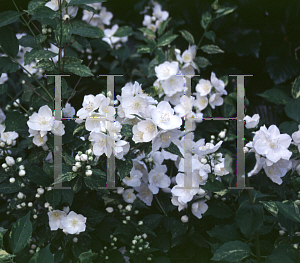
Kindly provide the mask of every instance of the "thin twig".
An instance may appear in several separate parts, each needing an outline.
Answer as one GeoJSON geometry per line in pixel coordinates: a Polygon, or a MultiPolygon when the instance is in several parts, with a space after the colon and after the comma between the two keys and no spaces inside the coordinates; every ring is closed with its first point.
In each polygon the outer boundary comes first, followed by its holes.
{"type": "Polygon", "coordinates": [[[154,195],[155,198],[158,204],[162,211],[165,215],[166,217],[167,215],[167,214],[161,205],[156,195],[154,195]]]}
{"type": "Polygon", "coordinates": [[[23,79],[29,88],[39,96],[45,100],[45,101],[50,102],[40,94],[32,87],[31,86],[21,75],[17,72],[19,76],[23,79]]]}
{"type": "Polygon", "coordinates": [[[19,106],[21,108],[29,115],[31,114],[19,103],[9,94],[6,92],[6,96],[7,95],[14,101],[12,102],[16,102],[19,106]]]}
{"type": "MultiPolygon", "coordinates": [[[[32,24],[39,33],[42,34],[42,33],[36,26],[32,21],[28,15],[29,14],[25,13],[27,17],[32,24]]],[[[23,8],[22,11],[24,12],[23,8]]]]}
{"type": "MultiPolygon", "coordinates": [[[[66,103],[67,104],[75,91],[75,90],[80,82],[82,78],[82,76],[81,76],[75,86],[71,94],[66,103]]],[[[88,65],[88,68],[92,62],[92,59],[88,65]]]]}
{"type": "Polygon", "coordinates": [[[86,28],[88,26],[94,15],[94,12],[92,16],[86,25],[86,28]]]}

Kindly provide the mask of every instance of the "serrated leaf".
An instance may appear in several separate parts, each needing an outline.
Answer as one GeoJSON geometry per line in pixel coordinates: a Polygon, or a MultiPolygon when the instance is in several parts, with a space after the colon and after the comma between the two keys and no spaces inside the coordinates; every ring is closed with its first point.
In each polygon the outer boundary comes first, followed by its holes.
{"type": "Polygon", "coordinates": [[[179,36],[177,35],[171,35],[167,33],[163,35],[158,39],[156,46],[157,44],[157,47],[161,46],[165,46],[169,44],[179,36]]]}
{"type": "Polygon", "coordinates": [[[245,243],[240,241],[231,241],[224,244],[219,248],[216,251],[211,259],[212,260],[217,261],[238,262],[242,262],[242,260],[250,256],[251,254],[251,250],[248,244],[245,243]]]}
{"type": "Polygon", "coordinates": [[[34,38],[35,40],[35,42],[39,44],[42,43],[47,40],[47,36],[43,34],[39,34],[34,38]]]}
{"type": "Polygon", "coordinates": [[[215,45],[205,45],[199,48],[204,52],[208,54],[212,54],[223,53],[225,52],[217,46],[215,45]]]}
{"type": "Polygon", "coordinates": [[[134,32],[131,27],[127,26],[121,26],[123,27],[119,27],[113,36],[118,37],[124,37],[132,35],[134,32]]]}
{"type": "Polygon", "coordinates": [[[142,27],[144,28],[139,28],[137,29],[149,36],[154,37],[156,36],[154,31],[148,28],[142,27]]]}
{"type": "Polygon", "coordinates": [[[28,212],[25,216],[21,218],[12,226],[11,231],[9,237],[9,244],[11,249],[14,254],[16,254],[25,248],[29,241],[31,237],[32,233],[32,224],[30,220],[30,212],[28,212]]]}
{"type": "Polygon", "coordinates": [[[181,153],[177,145],[172,142],[171,142],[170,146],[166,148],[164,148],[164,150],[176,155],[180,156],[181,158],[185,158],[184,157],[181,153]]]}
{"type": "Polygon", "coordinates": [[[79,76],[86,77],[93,76],[92,72],[91,71],[88,67],[84,65],[80,65],[76,63],[72,63],[74,64],[68,64],[64,66],[64,69],[66,72],[70,72],[75,74],[79,76]]]}
{"type": "Polygon", "coordinates": [[[17,21],[18,21],[19,17],[23,14],[24,14],[24,12],[10,11],[7,11],[0,13],[0,27],[2,27],[8,25],[17,21]]]}
{"type": "Polygon", "coordinates": [[[182,30],[178,31],[180,32],[185,39],[185,40],[192,45],[196,44],[195,43],[194,38],[191,33],[186,30],[182,30]]]}
{"type": "Polygon", "coordinates": [[[300,122],[300,97],[296,98],[298,99],[293,99],[289,101],[289,103],[285,106],[284,110],[287,116],[292,119],[296,121],[296,122],[300,122]]]}
{"type": "Polygon", "coordinates": [[[33,61],[35,60],[48,59],[57,56],[57,54],[53,52],[47,50],[43,50],[33,49],[29,52],[26,52],[24,58],[25,65],[29,64],[33,61]]]}
{"type": "Polygon", "coordinates": [[[56,184],[64,182],[68,182],[74,179],[77,175],[77,173],[71,172],[66,172],[64,173],[63,173],[59,176],[58,176],[54,182],[54,184],[56,184]]]}
{"type": "Polygon", "coordinates": [[[210,65],[212,65],[209,60],[203,57],[196,57],[195,60],[195,62],[199,69],[201,68],[205,68],[210,65]]]}
{"type": "Polygon", "coordinates": [[[8,55],[14,58],[16,58],[17,55],[19,51],[19,45],[18,40],[16,36],[13,31],[6,27],[2,27],[1,29],[0,27],[0,45],[2,50],[8,55]]]}
{"type": "Polygon", "coordinates": [[[293,98],[297,99],[300,95],[300,76],[298,77],[294,80],[294,81],[292,85],[292,92],[291,90],[293,98]]]}
{"type": "Polygon", "coordinates": [[[212,18],[211,14],[207,11],[206,12],[202,14],[201,25],[204,30],[206,29],[210,22],[212,18]]]}

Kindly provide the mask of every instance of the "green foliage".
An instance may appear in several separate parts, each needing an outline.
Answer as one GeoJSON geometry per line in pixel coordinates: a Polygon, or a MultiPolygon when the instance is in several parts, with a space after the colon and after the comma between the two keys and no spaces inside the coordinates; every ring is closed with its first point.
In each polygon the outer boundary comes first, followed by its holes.
{"type": "Polygon", "coordinates": [[[284,104],[284,105],[288,103],[291,99],[282,89],[274,88],[271,89],[266,91],[258,95],[262,97],[268,101],[269,101],[276,104],[284,104]]]}
{"type": "Polygon", "coordinates": [[[288,117],[296,121],[296,122],[300,122],[300,101],[299,96],[297,99],[293,99],[289,101],[291,102],[287,104],[284,109],[288,117]]]}
{"type": "Polygon", "coordinates": [[[0,39],[0,43],[2,51],[4,52],[9,56],[16,58],[17,55],[19,50],[19,44],[17,38],[13,32],[14,31],[9,30],[9,28],[7,27],[3,27],[1,28],[0,29],[0,33],[1,37],[0,39]]]}
{"type": "Polygon", "coordinates": [[[2,27],[8,25],[17,21],[18,21],[19,17],[23,14],[25,14],[22,12],[10,11],[7,11],[0,13],[0,27],[2,27]]]}
{"type": "Polygon", "coordinates": [[[54,263],[54,257],[50,250],[50,244],[47,245],[47,246],[39,251],[30,259],[29,263],[54,263]]]}
{"type": "Polygon", "coordinates": [[[223,53],[225,52],[217,46],[215,45],[205,45],[199,48],[204,52],[208,54],[212,54],[223,53]]]}

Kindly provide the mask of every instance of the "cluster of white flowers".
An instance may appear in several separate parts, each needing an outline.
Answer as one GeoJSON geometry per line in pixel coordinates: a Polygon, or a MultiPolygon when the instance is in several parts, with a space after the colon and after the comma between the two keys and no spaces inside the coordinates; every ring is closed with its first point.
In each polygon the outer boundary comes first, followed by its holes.
{"type": "Polygon", "coordinates": [[[72,171],[74,172],[78,172],[82,167],[83,164],[85,167],[85,175],[87,176],[91,176],[92,174],[91,166],[85,164],[89,161],[93,161],[94,157],[93,159],[92,153],[93,154],[91,149],[88,149],[84,155],[82,152],[78,152],[78,153],[75,157],[75,161],[76,161],[75,165],[72,166],[72,171]]]}
{"type": "MultiPolygon", "coordinates": [[[[289,147],[293,139],[287,134],[281,134],[277,126],[276,125],[272,125],[267,129],[265,125],[259,128],[259,131],[255,131],[255,135],[252,141],[246,144],[246,148],[247,147],[251,148],[250,152],[255,152],[256,164],[252,171],[248,173],[249,177],[258,173],[263,168],[266,174],[274,183],[278,184],[282,184],[282,177],[293,167],[293,163],[290,159],[292,152],[288,150],[289,147]]],[[[256,113],[251,119],[248,115],[249,118],[245,117],[246,123],[246,128],[254,128],[258,124],[259,118],[256,113]]],[[[294,143],[297,144],[297,142],[299,131],[293,134],[294,143]]]]}
{"type": "Polygon", "coordinates": [[[103,94],[99,94],[95,96],[93,95],[88,95],[84,96],[83,107],[76,113],[79,118],[79,122],[85,121],[85,126],[86,130],[90,131],[89,139],[92,143],[93,147],[93,153],[98,157],[105,153],[107,157],[111,157],[112,151],[117,159],[122,159],[124,155],[128,152],[130,147],[128,142],[121,140],[122,135],[120,133],[122,126],[118,121],[114,121],[115,110],[114,106],[110,106],[111,102],[110,97],[106,98],[103,94]]]}
{"type": "Polygon", "coordinates": [[[56,231],[54,230],[62,229],[64,233],[69,234],[78,234],[85,231],[86,227],[85,223],[86,223],[87,218],[82,215],[78,214],[73,211],[69,212],[69,207],[65,207],[64,206],[63,211],[57,210],[49,211],[48,214],[49,220],[49,224],[51,231],[56,231]]]}
{"type": "Polygon", "coordinates": [[[47,137],[47,131],[51,131],[54,135],[61,136],[65,134],[64,128],[64,124],[60,121],[55,120],[54,115],[53,117],[52,110],[46,105],[40,107],[38,113],[34,112],[29,118],[30,119],[26,122],[29,128],[29,133],[30,133],[29,137],[34,137],[33,139],[33,143],[38,146],[45,146],[43,147],[46,151],[48,148],[46,147],[47,137]]]}

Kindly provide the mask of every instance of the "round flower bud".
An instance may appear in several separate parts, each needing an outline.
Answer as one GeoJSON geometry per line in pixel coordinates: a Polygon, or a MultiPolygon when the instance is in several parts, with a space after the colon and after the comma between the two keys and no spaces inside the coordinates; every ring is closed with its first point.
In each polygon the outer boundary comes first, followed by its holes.
{"type": "Polygon", "coordinates": [[[81,156],[82,154],[81,150],[80,152],[79,150],[78,155],[81,156]]]}
{"type": "Polygon", "coordinates": [[[14,183],[15,182],[15,178],[11,177],[9,180],[10,183],[14,183]]]}
{"type": "Polygon", "coordinates": [[[28,207],[32,207],[33,205],[33,203],[32,202],[28,202],[28,207]]]}
{"type": "Polygon", "coordinates": [[[37,198],[40,198],[40,195],[38,193],[34,196],[37,198]]]}
{"type": "Polygon", "coordinates": [[[93,157],[91,156],[89,156],[88,159],[88,161],[93,161],[93,157]]]}
{"type": "Polygon", "coordinates": [[[143,250],[143,247],[138,247],[138,250],[141,251],[143,250]]]}
{"type": "Polygon", "coordinates": [[[215,139],[215,136],[213,135],[211,135],[211,139],[215,139]]]}
{"type": "Polygon", "coordinates": [[[16,160],[17,164],[18,163],[22,161],[22,157],[18,157],[16,160]]]}
{"type": "Polygon", "coordinates": [[[24,183],[21,183],[21,186],[22,188],[26,186],[25,185],[24,183]]]}
{"type": "Polygon", "coordinates": [[[77,172],[78,168],[76,166],[72,166],[72,170],[73,172],[77,172]]]}
{"type": "Polygon", "coordinates": [[[18,174],[20,175],[18,176],[22,176],[21,177],[25,175],[26,173],[26,171],[24,170],[20,170],[18,174]]]}
{"type": "Polygon", "coordinates": [[[205,198],[206,200],[210,200],[210,196],[206,195],[205,198]]]}
{"type": "Polygon", "coordinates": [[[30,255],[31,254],[34,254],[35,253],[34,250],[29,250],[30,255]]]}
{"type": "Polygon", "coordinates": [[[25,207],[26,205],[25,201],[24,203],[23,201],[21,204],[22,207],[25,207]]]}
{"type": "Polygon", "coordinates": [[[8,167],[6,163],[3,163],[2,166],[3,169],[6,169],[8,167]]]}
{"type": "Polygon", "coordinates": [[[280,236],[282,236],[286,233],[285,232],[284,230],[280,230],[279,233],[280,236]]]}
{"type": "Polygon", "coordinates": [[[42,34],[47,34],[47,29],[45,28],[42,29],[42,34]]]}
{"type": "Polygon", "coordinates": [[[53,29],[49,28],[47,29],[48,33],[51,33],[53,31],[51,30],[53,29]]]}
{"type": "Polygon", "coordinates": [[[5,143],[3,142],[1,142],[0,145],[0,147],[5,147],[5,143]]]}
{"type": "Polygon", "coordinates": [[[115,210],[111,207],[107,207],[106,210],[108,213],[111,213],[115,210]]]}
{"type": "Polygon", "coordinates": [[[78,169],[79,168],[81,167],[81,163],[80,162],[76,162],[75,165],[78,169]]]}
{"type": "Polygon", "coordinates": [[[136,252],[134,250],[130,250],[131,255],[132,254],[136,252]]]}
{"type": "Polygon", "coordinates": [[[151,257],[147,257],[147,261],[151,261],[153,259],[151,257]]]}
{"type": "Polygon", "coordinates": [[[88,149],[87,151],[86,149],[86,154],[88,155],[92,155],[93,152],[92,149],[88,149]]]}
{"type": "Polygon", "coordinates": [[[126,216],[126,220],[129,221],[130,220],[130,216],[126,216]]]}
{"type": "Polygon", "coordinates": [[[63,19],[64,21],[70,19],[70,16],[67,14],[66,13],[63,17],[63,19]]]}
{"type": "Polygon", "coordinates": [[[120,203],[117,207],[119,207],[117,208],[121,210],[123,207],[122,203],[121,205],[120,203]]]}
{"type": "Polygon", "coordinates": [[[92,174],[92,170],[87,170],[85,173],[86,176],[91,176],[92,174]]]}
{"type": "Polygon", "coordinates": [[[13,157],[9,156],[8,155],[5,159],[6,162],[8,166],[13,166],[15,163],[15,161],[13,157]]]}
{"type": "Polygon", "coordinates": [[[36,245],[34,244],[32,244],[31,247],[31,249],[36,249],[36,245]]]}
{"type": "Polygon", "coordinates": [[[143,221],[139,221],[138,224],[139,225],[143,225],[143,221]]]}
{"type": "Polygon", "coordinates": [[[131,211],[132,207],[131,205],[128,205],[124,208],[128,211],[131,211]]]}
{"type": "Polygon", "coordinates": [[[219,133],[219,137],[222,139],[225,138],[226,134],[226,131],[222,130],[224,131],[222,131],[219,133]]]}
{"type": "Polygon", "coordinates": [[[16,209],[21,209],[22,208],[20,204],[19,203],[16,207],[18,208],[16,209]]]}
{"type": "Polygon", "coordinates": [[[19,200],[20,199],[21,199],[25,197],[25,195],[21,192],[19,192],[17,196],[19,200]]]}
{"type": "Polygon", "coordinates": [[[181,220],[183,223],[187,223],[189,219],[187,215],[183,215],[181,218],[181,220]]]}
{"type": "Polygon", "coordinates": [[[124,190],[124,188],[122,187],[118,187],[117,190],[118,195],[119,194],[123,194],[124,190]]]}
{"type": "Polygon", "coordinates": [[[45,209],[46,208],[48,208],[50,204],[47,202],[44,204],[45,209]]]}
{"type": "Polygon", "coordinates": [[[105,246],[102,248],[105,250],[107,250],[107,247],[105,246]]]}
{"type": "Polygon", "coordinates": [[[216,199],[220,198],[219,197],[219,195],[215,194],[214,197],[216,199]]]}
{"type": "Polygon", "coordinates": [[[115,238],[114,236],[113,241],[116,242],[117,240],[116,236],[115,238]]]}
{"type": "Polygon", "coordinates": [[[249,151],[250,150],[246,147],[243,147],[243,149],[244,153],[248,153],[249,151]]]}
{"type": "Polygon", "coordinates": [[[82,154],[80,157],[81,161],[85,162],[86,161],[87,161],[88,156],[86,154],[82,154]]]}
{"type": "Polygon", "coordinates": [[[91,166],[89,165],[87,165],[86,168],[87,170],[91,170],[91,166]]]}
{"type": "Polygon", "coordinates": [[[38,216],[37,215],[33,215],[33,218],[36,219],[37,219],[38,216]]]}
{"type": "Polygon", "coordinates": [[[139,214],[139,210],[135,210],[134,213],[135,215],[139,214]]]}
{"type": "Polygon", "coordinates": [[[114,246],[114,243],[112,241],[111,246],[114,246]]]}
{"type": "Polygon", "coordinates": [[[78,242],[78,238],[76,237],[74,237],[73,240],[74,243],[77,243],[78,242]]]}
{"type": "Polygon", "coordinates": [[[124,223],[122,224],[127,224],[127,221],[125,220],[121,221],[124,223]]]}
{"type": "Polygon", "coordinates": [[[24,170],[25,169],[24,165],[20,165],[19,168],[20,170],[24,170]]]}
{"type": "Polygon", "coordinates": [[[38,188],[37,191],[38,194],[41,195],[44,193],[44,189],[42,188],[38,188]]]}
{"type": "Polygon", "coordinates": [[[206,164],[207,163],[207,159],[205,158],[201,158],[201,162],[202,164],[206,164]]]}
{"type": "Polygon", "coordinates": [[[77,154],[75,157],[76,162],[80,162],[81,159],[79,155],[77,154]]]}

